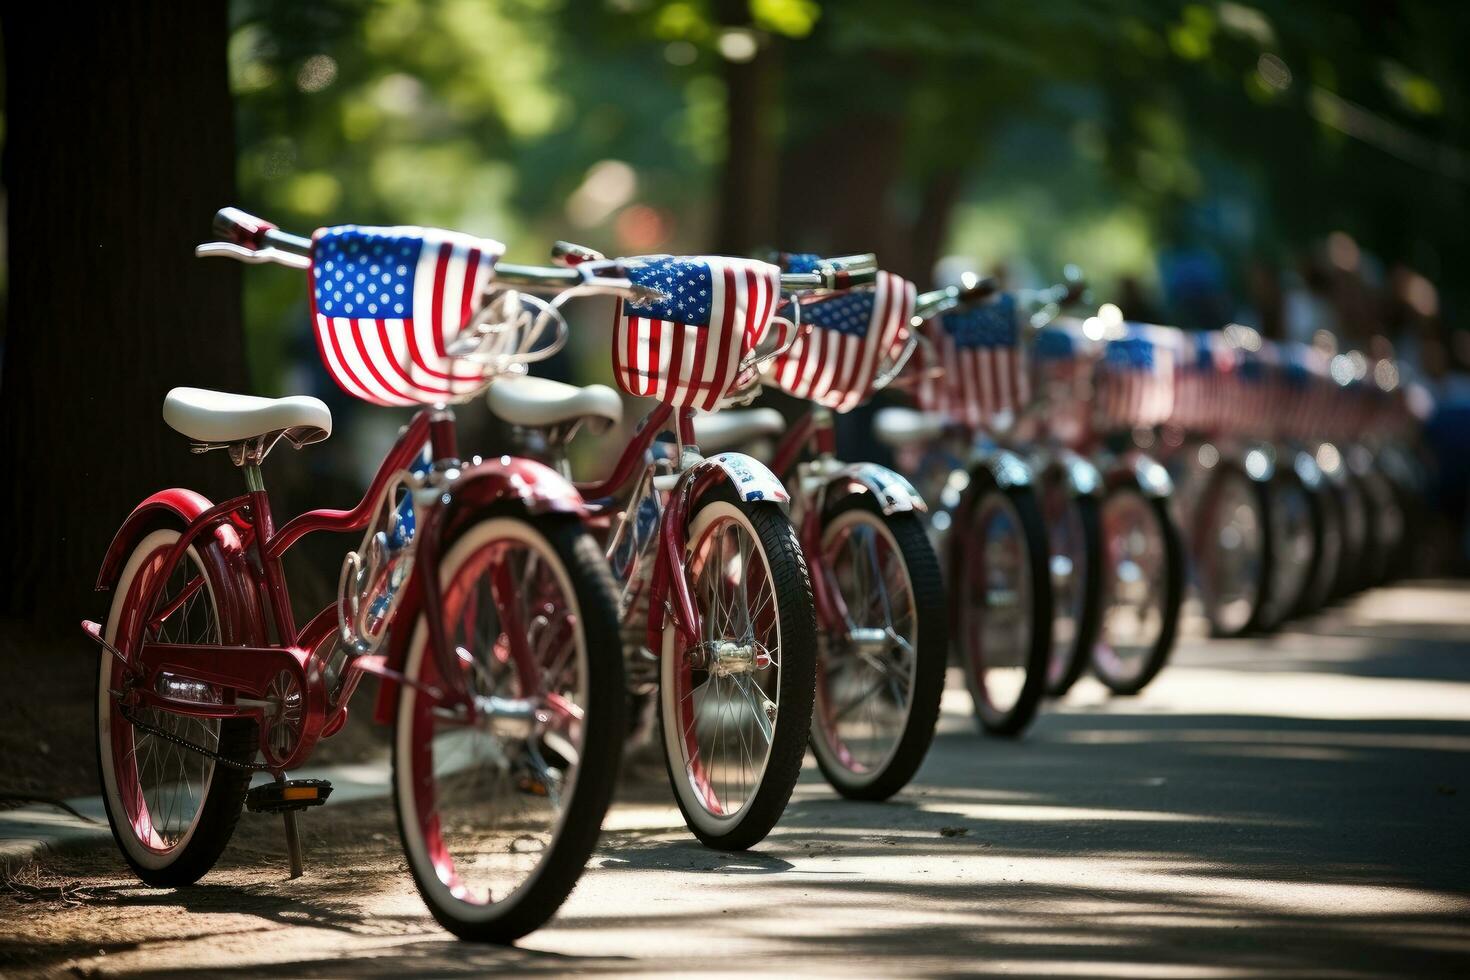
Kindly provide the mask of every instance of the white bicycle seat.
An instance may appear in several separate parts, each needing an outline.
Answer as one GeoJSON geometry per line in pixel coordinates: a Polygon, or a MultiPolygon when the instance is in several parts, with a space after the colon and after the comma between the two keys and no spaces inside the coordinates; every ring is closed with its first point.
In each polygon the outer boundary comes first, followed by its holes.
{"type": "Polygon", "coordinates": [[[783,418],[777,410],[770,408],[730,410],[696,416],[694,423],[696,441],[702,452],[713,453],[744,448],[754,440],[779,434],[786,428],[783,418]]]}
{"type": "Polygon", "coordinates": [[[532,428],[538,428],[584,419],[599,419],[611,424],[620,423],[622,416],[622,400],[615,390],[605,385],[597,384],[580,387],[544,378],[525,376],[497,379],[489,388],[487,402],[492,413],[511,424],[532,428]]]}
{"type": "Polygon", "coordinates": [[[928,413],[900,407],[890,407],[877,411],[874,422],[874,431],[878,439],[891,447],[898,448],[934,440],[944,433],[947,418],[937,413],[928,413]]]}
{"type": "Polygon", "coordinates": [[[267,398],[186,387],[171,389],[165,398],[162,413],[164,421],[172,428],[195,442],[211,445],[241,443],[261,437],[280,434],[298,446],[326,440],[332,430],[332,413],[320,399],[306,396],[267,398]]]}

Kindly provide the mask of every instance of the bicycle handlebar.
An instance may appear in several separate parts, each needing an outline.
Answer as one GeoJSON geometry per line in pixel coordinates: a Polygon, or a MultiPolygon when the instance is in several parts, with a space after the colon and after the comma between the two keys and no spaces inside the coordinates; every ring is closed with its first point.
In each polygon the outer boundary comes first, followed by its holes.
{"type": "Polygon", "coordinates": [[[916,298],[914,318],[922,321],[989,298],[1000,291],[1000,282],[992,277],[986,277],[975,282],[968,286],[951,286],[921,294],[916,298]]]}

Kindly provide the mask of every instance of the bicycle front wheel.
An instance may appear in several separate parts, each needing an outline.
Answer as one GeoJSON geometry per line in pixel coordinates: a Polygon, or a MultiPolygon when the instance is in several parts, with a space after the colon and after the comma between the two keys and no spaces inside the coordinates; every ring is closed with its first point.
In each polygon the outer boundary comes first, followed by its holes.
{"type": "Polygon", "coordinates": [[[1089,664],[1100,626],[1102,553],[1099,502],[1096,497],[1077,494],[1053,471],[1042,479],[1042,504],[1049,544],[1049,565],[1053,595],[1052,648],[1048,664],[1046,694],[1052,697],[1061,697],[1069,691],[1089,664]]]}
{"type": "Polygon", "coordinates": [[[607,567],[591,536],[573,518],[492,512],[468,523],[447,545],[440,567],[443,609],[421,613],[409,648],[399,700],[393,755],[394,801],[408,864],[422,898],[437,921],[457,937],[506,944],[543,925],[568,897],[594,848],[615,781],[626,724],[615,594],[607,567]],[[424,615],[443,614],[456,677],[448,677],[431,647],[424,615]],[[461,713],[443,707],[430,691],[467,688],[475,709],[461,713]]]}
{"type": "Polygon", "coordinates": [[[1000,735],[1018,735],[1034,718],[1045,690],[1047,665],[1051,649],[1052,608],[1047,539],[1035,493],[1029,486],[998,487],[991,485],[979,491],[952,540],[954,576],[953,597],[962,662],[979,723],[985,732],[1000,735]]]}
{"type": "Polygon", "coordinates": [[[1164,667],[1174,646],[1183,595],[1184,559],[1178,532],[1170,515],[1166,499],[1146,496],[1137,486],[1125,484],[1109,490],[1102,505],[1102,535],[1105,554],[1103,577],[1103,621],[1092,657],[1093,673],[1115,694],[1129,695],[1139,693],[1164,667]]]}
{"type": "Polygon", "coordinates": [[[840,499],[825,515],[821,536],[822,560],[816,574],[824,575],[842,620],[840,627],[820,630],[812,747],[819,766],[833,788],[850,799],[881,800],[892,796],[913,777],[928,750],[938,718],[946,668],[945,603],[937,558],[916,513],[883,514],[868,493],[840,499]]]}
{"type": "Polygon", "coordinates": [[[747,849],[765,838],[783,813],[799,775],[811,727],[817,642],[809,574],[789,519],[773,505],[739,501],[722,489],[698,500],[689,526],[686,569],[703,632],[697,645],[680,650],[672,624],[666,625],[660,667],[660,723],[669,780],[689,829],[706,845],[723,850],[747,849]]]}

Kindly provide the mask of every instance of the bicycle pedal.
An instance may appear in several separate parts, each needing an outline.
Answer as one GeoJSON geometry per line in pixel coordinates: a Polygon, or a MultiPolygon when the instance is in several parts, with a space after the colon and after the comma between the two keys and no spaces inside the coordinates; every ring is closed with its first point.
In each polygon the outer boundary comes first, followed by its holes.
{"type": "Polygon", "coordinates": [[[333,789],[329,781],[318,779],[300,779],[281,782],[272,781],[253,787],[246,794],[246,809],[251,812],[274,813],[299,810],[324,804],[333,789]]]}

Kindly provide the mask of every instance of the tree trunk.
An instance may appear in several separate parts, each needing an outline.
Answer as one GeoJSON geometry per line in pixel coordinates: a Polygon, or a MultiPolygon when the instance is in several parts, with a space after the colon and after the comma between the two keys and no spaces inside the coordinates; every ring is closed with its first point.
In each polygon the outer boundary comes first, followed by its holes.
{"type": "MultiPolygon", "coordinates": [[[[746,62],[725,61],[726,109],[726,156],[720,180],[714,251],[723,255],[750,255],[757,249],[775,247],[773,211],[777,182],[777,150],[772,113],[778,96],[778,55],[774,39],[766,38],[753,58],[746,62]]],[[[724,26],[741,27],[748,25],[748,6],[741,0],[722,0],[717,9],[724,26]]]]}
{"type": "Polygon", "coordinates": [[[180,0],[142,4],[32,4],[5,7],[6,133],[3,168],[8,204],[9,307],[0,388],[0,546],[6,570],[0,613],[27,616],[61,629],[105,611],[105,600],[91,593],[98,564],[113,532],[138,500],[165,485],[192,485],[211,495],[237,492],[238,477],[220,454],[192,458],[183,437],[167,429],[159,416],[163,395],[176,384],[246,390],[239,270],[235,263],[196,261],[191,249],[207,237],[212,213],[233,199],[235,150],[226,56],[227,4],[180,0]]]}

